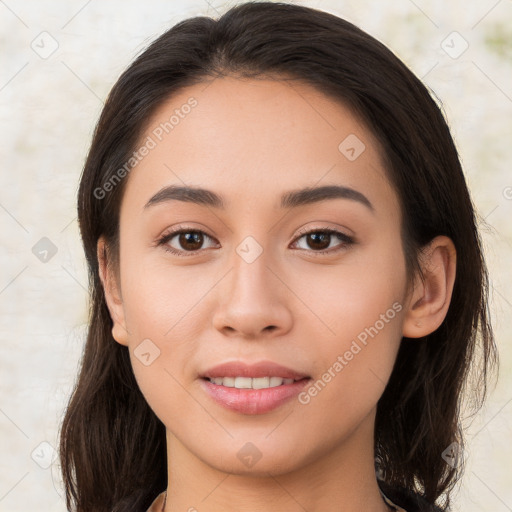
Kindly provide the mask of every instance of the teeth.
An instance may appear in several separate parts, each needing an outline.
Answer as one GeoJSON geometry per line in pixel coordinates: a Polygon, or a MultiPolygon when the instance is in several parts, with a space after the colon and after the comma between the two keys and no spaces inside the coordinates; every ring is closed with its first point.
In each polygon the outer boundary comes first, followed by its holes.
{"type": "Polygon", "coordinates": [[[222,379],[224,380],[223,385],[224,383],[225,382],[226,387],[235,387],[235,378],[230,377],[226,377],[222,379]]]}
{"type": "Polygon", "coordinates": [[[246,377],[239,376],[235,377],[219,377],[208,379],[216,385],[221,385],[227,387],[234,387],[238,389],[264,389],[293,383],[295,379],[287,379],[273,376],[269,377],[252,378],[246,377]]]}
{"type": "Polygon", "coordinates": [[[263,377],[259,378],[256,378],[250,379],[252,382],[252,388],[255,389],[264,389],[270,387],[270,378],[268,377],[263,377]]]}
{"type": "Polygon", "coordinates": [[[270,378],[269,383],[269,387],[275,387],[281,385],[284,381],[285,380],[279,377],[273,377],[275,376],[271,377],[270,378]]]}
{"type": "Polygon", "coordinates": [[[252,378],[240,377],[236,377],[234,381],[234,387],[239,389],[243,389],[252,388],[252,378]]]}

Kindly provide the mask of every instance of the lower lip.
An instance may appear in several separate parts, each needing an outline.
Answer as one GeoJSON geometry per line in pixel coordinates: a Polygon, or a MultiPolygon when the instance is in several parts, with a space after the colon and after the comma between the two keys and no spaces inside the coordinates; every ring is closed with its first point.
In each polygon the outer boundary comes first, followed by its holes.
{"type": "Polygon", "coordinates": [[[249,415],[263,414],[271,411],[275,409],[299,394],[311,379],[305,378],[290,384],[282,385],[270,388],[262,389],[242,389],[231,387],[227,387],[215,384],[206,379],[202,379],[201,385],[210,396],[219,404],[230,410],[249,415]]]}

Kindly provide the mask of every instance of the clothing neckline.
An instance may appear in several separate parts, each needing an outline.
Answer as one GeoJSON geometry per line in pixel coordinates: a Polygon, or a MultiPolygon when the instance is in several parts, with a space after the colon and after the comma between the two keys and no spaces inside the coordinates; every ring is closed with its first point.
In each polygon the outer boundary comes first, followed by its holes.
{"type": "MultiPolygon", "coordinates": [[[[147,512],[164,512],[166,501],[167,491],[164,491],[158,495],[153,502],[147,512]]],[[[381,495],[386,503],[387,504],[395,509],[396,512],[407,512],[407,511],[394,503],[379,489],[381,495]]]]}
{"type": "Polygon", "coordinates": [[[406,510],[392,502],[379,488],[381,495],[386,503],[390,506],[394,508],[396,512],[407,512],[406,510]]]}

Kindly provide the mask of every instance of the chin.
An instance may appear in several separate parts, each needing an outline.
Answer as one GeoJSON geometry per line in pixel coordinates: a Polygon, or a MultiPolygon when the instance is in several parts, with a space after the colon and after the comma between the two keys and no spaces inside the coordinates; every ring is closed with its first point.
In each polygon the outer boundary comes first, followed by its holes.
{"type": "Polygon", "coordinates": [[[226,473],[240,476],[263,477],[268,477],[269,475],[276,476],[292,472],[298,469],[302,466],[301,461],[296,459],[290,459],[292,453],[284,454],[280,456],[274,454],[266,456],[262,454],[261,458],[252,463],[248,462],[240,461],[237,454],[234,454],[230,461],[225,460],[220,465],[218,459],[210,461],[206,460],[204,461],[214,469],[226,473]]]}

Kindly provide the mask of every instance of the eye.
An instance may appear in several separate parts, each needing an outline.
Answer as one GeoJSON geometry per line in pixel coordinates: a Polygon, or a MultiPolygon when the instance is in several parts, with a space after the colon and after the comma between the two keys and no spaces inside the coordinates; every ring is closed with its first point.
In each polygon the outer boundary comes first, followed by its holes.
{"type": "Polygon", "coordinates": [[[191,256],[198,252],[202,247],[206,239],[213,240],[213,238],[208,235],[203,231],[194,229],[188,229],[179,227],[175,230],[162,236],[157,242],[157,246],[162,246],[164,250],[173,254],[180,256],[191,256]]]}
{"type": "Polygon", "coordinates": [[[301,239],[305,239],[306,247],[298,247],[301,249],[307,250],[312,248],[315,254],[335,253],[345,248],[354,243],[354,239],[346,234],[334,229],[328,228],[323,228],[321,229],[315,229],[307,231],[303,231],[301,236],[297,238],[294,242],[296,245],[301,239]],[[333,250],[332,242],[337,240],[340,242],[333,250]]]}
{"type": "MultiPolygon", "coordinates": [[[[295,239],[292,245],[297,245],[301,238],[305,240],[306,247],[297,247],[301,250],[306,250],[315,254],[335,253],[346,248],[355,242],[353,238],[337,230],[330,228],[323,228],[321,229],[303,230],[301,235],[295,239]],[[337,239],[339,243],[333,248],[332,243],[337,239]]],[[[205,240],[215,240],[202,230],[179,227],[163,236],[155,242],[157,246],[162,246],[165,251],[182,257],[192,256],[202,249],[205,240]]]]}

